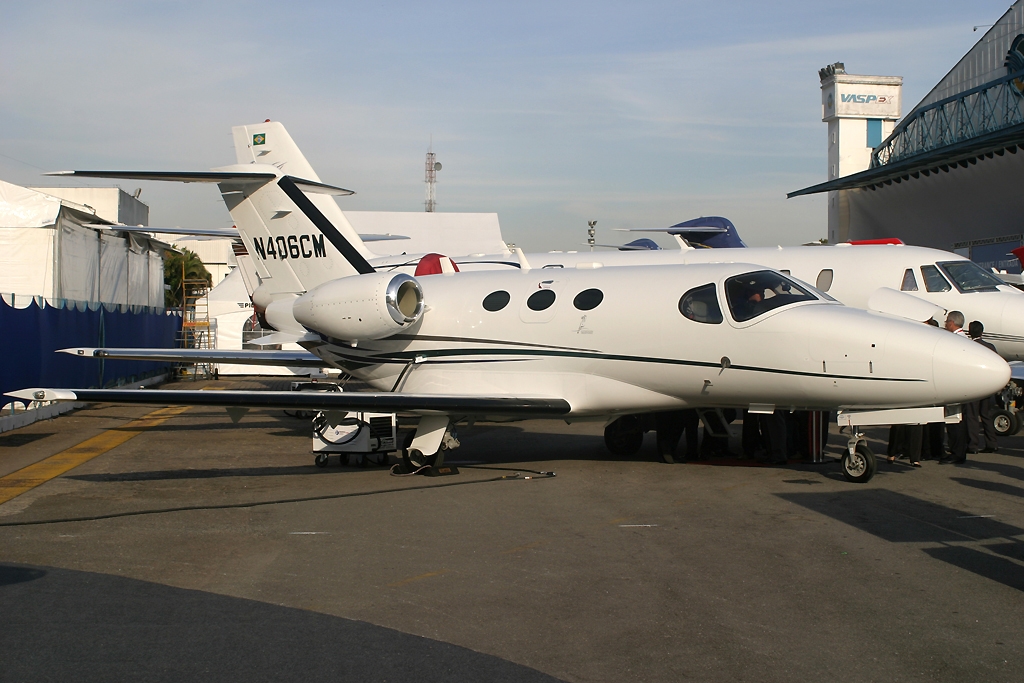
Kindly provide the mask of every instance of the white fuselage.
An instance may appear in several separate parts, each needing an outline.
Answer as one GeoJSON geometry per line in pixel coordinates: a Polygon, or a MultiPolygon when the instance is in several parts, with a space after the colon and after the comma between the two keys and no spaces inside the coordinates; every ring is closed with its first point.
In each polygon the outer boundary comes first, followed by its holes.
{"type": "Polygon", "coordinates": [[[422,394],[501,396],[529,395],[563,397],[570,403],[574,417],[706,406],[775,405],[783,409],[888,408],[952,404],[992,394],[1005,384],[1010,370],[998,356],[968,339],[920,324],[862,311],[816,297],[771,310],[738,323],[723,283],[735,275],[765,269],[749,264],[698,264],[590,269],[495,270],[419,277],[427,312],[408,329],[383,340],[348,342],[327,337],[303,346],[379,389],[422,394]],[[680,300],[687,291],[712,284],[723,318],[717,323],[695,322],[681,314],[680,300]],[[599,289],[602,301],[590,310],[580,310],[574,303],[581,291],[599,289]],[[555,302],[543,310],[530,309],[529,298],[541,290],[551,290],[555,302]],[[508,292],[508,303],[498,310],[486,310],[483,299],[495,292],[508,292]]]}
{"type": "MultiPolygon", "coordinates": [[[[786,273],[813,286],[830,279],[829,287],[821,287],[831,296],[849,306],[868,310],[870,296],[883,287],[899,290],[949,311],[960,310],[968,321],[979,320],[985,325],[985,337],[1006,360],[1024,360],[1024,292],[1005,284],[977,291],[964,291],[941,264],[969,260],[956,254],[929,248],[898,245],[837,245],[760,248],[614,251],[528,253],[525,258],[532,268],[574,268],[579,264],[595,263],[604,266],[651,265],[729,262],[757,263],[786,273]],[[908,268],[913,274],[913,290],[903,286],[908,268]],[[921,270],[929,266],[929,277],[921,270]],[[821,275],[831,269],[831,277],[821,275]]],[[[519,264],[514,254],[454,258],[463,271],[504,267],[516,268],[519,264]]],[[[415,263],[415,258],[391,256],[370,261],[380,270],[397,263],[415,263]]]]}

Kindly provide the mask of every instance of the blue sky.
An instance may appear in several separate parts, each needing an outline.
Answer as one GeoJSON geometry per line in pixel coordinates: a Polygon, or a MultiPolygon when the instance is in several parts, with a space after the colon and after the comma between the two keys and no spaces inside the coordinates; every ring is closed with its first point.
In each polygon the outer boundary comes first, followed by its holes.
{"type": "MultiPolygon", "coordinates": [[[[324,181],[354,188],[358,195],[339,200],[343,209],[418,211],[424,206],[423,156],[431,139],[439,160],[438,210],[497,212],[506,238],[530,250],[573,249],[585,240],[586,221],[597,219],[600,242],[622,242],[614,227],[662,227],[700,215],[727,215],[751,245],[794,244],[825,236],[826,208],[821,196],[787,200],[784,193],[825,180],[826,127],[821,121],[817,68],[843,60],[851,73],[904,76],[904,114],[930,89],[983,34],[971,27],[995,22],[1010,4],[1008,0],[862,2],[644,2],[388,3],[144,2],[6,3],[0,32],[0,179],[24,185],[61,184],[38,173],[73,168],[202,170],[234,162],[230,126],[271,119],[283,122],[324,181]]],[[[153,225],[223,226],[232,222],[212,187],[142,184],[153,225]]]]}

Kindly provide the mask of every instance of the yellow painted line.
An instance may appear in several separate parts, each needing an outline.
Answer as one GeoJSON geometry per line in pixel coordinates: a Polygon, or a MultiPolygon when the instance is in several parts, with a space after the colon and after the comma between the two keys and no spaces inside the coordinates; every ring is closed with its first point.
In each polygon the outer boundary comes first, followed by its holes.
{"type": "Polygon", "coordinates": [[[154,427],[189,409],[188,405],[162,408],[121,426],[106,431],[66,450],[0,478],[0,505],[128,441],[147,429],[154,427]]]}
{"type": "Polygon", "coordinates": [[[399,587],[414,582],[428,578],[439,576],[448,572],[447,569],[438,571],[431,572],[399,581],[387,584],[388,587],[399,587]]]}

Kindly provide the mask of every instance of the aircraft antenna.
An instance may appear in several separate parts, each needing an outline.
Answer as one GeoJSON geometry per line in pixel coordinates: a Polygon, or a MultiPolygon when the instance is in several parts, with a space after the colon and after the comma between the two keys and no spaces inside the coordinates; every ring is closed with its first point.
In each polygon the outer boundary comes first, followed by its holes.
{"type": "Polygon", "coordinates": [[[425,182],[427,185],[425,207],[426,212],[434,212],[436,204],[435,196],[436,174],[442,167],[441,163],[437,162],[435,153],[432,150],[432,136],[431,142],[426,155],[425,168],[425,182]]]}

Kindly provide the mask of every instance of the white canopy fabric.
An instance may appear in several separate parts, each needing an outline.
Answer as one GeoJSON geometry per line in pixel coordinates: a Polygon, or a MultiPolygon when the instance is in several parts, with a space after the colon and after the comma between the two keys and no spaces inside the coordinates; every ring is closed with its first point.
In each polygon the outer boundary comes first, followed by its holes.
{"type": "Polygon", "coordinates": [[[104,228],[83,225],[97,220],[87,207],[54,197],[41,192],[0,181],[0,293],[111,304],[164,307],[163,247],[149,239],[111,232],[104,228]]]}
{"type": "Polygon", "coordinates": [[[0,181],[0,228],[35,228],[51,226],[55,226],[62,204],[60,199],[20,186],[0,181]]]}

